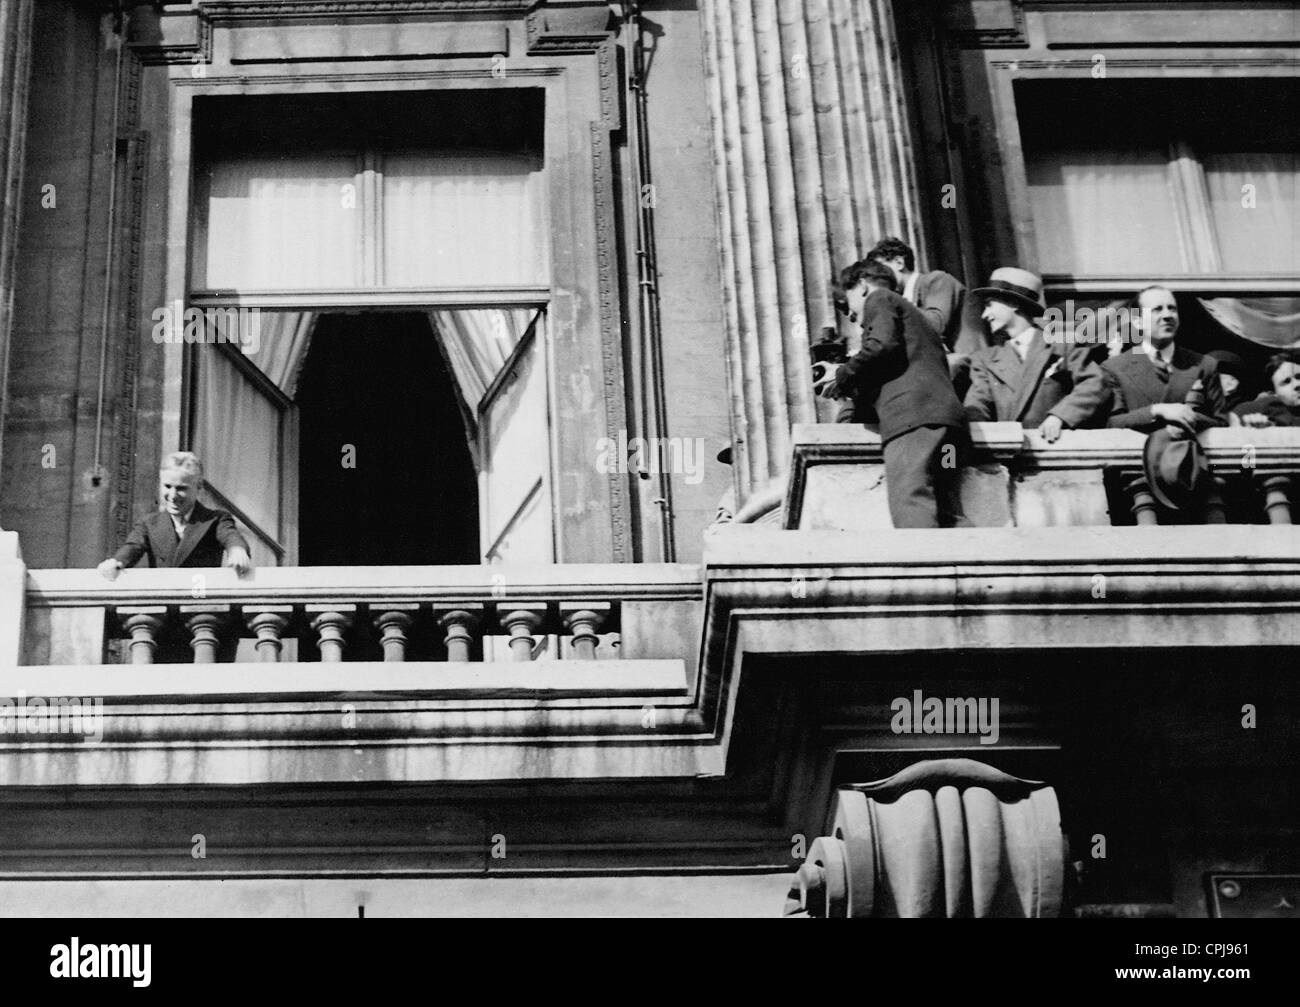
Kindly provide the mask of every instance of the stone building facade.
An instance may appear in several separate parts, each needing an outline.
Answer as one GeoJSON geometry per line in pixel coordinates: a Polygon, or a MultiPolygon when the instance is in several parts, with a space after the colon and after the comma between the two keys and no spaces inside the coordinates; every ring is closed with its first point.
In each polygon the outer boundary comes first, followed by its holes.
{"type": "Polygon", "coordinates": [[[1291,431],[1211,431],[1205,443],[1220,490],[1204,525],[1154,526],[1149,502],[1119,493],[1104,476],[1141,470],[1142,438],[1129,431],[1070,431],[1052,446],[1015,424],[976,425],[981,461],[963,476],[980,529],[894,532],[883,509],[879,437],[860,426],[834,425],[811,389],[810,344],[848,331],[829,296],[835,271],[890,234],[974,288],[1001,264],[1039,271],[1053,308],[1101,313],[1156,280],[1177,293],[1190,346],[1232,348],[1254,365],[1297,337],[1295,54],[1300,26],[1288,4],[1127,0],[713,0],[599,4],[583,0],[10,0],[0,7],[0,699],[3,904],[25,913],[76,905],[107,913],[429,914],[1222,915],[1294,913],[1299,696],[1292,675],[1300,549],[1289,520],[1300,441],[1291,431]],[[156,503],[157,459],[180,448],[205,456],[210,502],[233,511],[253,545],[257,571],[136,570],[109,585],[92,569],[156,503]],[[730,487],[740,520],[712,527],[717,499],[730,487]],[[168,645],[192,649],[193,664],[154,663],[168,645]],[[211,660],[238,636],[237,665],[211,660]]]}

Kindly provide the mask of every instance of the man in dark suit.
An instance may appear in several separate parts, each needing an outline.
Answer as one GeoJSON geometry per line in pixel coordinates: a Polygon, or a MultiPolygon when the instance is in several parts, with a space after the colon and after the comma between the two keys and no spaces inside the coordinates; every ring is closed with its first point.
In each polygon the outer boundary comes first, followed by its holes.
{"type": "Polygon", "coordinates": [[[243,576],[251,567],[248,543],[238,531],[230,513],[205,507],[196,499],[203,480],[201,461],[191,452],[177,452],[167,456],[159,469],[162,509],[139,522],[116,554],[99,565],[100,573],[112,581],[120,571],[145,559],[149,567],[218,567],[224,564],[243,576]]]}
{"type": "Polygon", "coordinates": [[[896,290],[907,300],[916,305],[939,335],[947,351],[958,354],[967,354],[984,345],[983,334],[966,315],[966,289],[955,276],[941,270],[916,273],[915,252],[899,238],[889,237],[878,242],[867,255],[867,259],[877,261],[889,267],[895,278],[896,290]]]}
{"type": "Polygon", "coordinates": [[[1136,330],[1142,337],[1141,344],[1106,361],[1102,369],[1112,401],[1108,426],[1133,429],[1149,433],[1168,423],[1180,423],[1199,429],[1226,424],[1224,397],[1217,375],[1217,361],[1177,345],[1176,338],[1180,321],[1176,301],[1171,291],[1159,286],[1149,286],[1137,294],[1136,330]],[[1197,407],[1187,401],[1197,382],[1203,404],[1197,407]]]}
{"type": "Polygon", "coordinates": [[[1035,427],[1048,443],[1056,441],[1063,429],[1089,426],[1108,400],[1104,377],[1093,355],[1099,348],[1050,344],[1035,323],[1046,311],[1041,278],[1027,270],[1005,267],[994,270],[988,286],[972,292],[986,301],[982,316],[996,344],[973,354],[971,365],[972,383],[964,402],[970,421],[1016,421],[1027,427],[1035,427]]]}
{"type": "Polygon", "coordinates": [[[821,395],[831,398],[853,395],[860,413],[872,404],[879,417],[889,506],[895,528],[930,528],[968,524],[961,507],[959,492],[960,465],[967,448],[967,421],[949,378],[943,343],[918,309],[895,292],[893,273],[880,262],[864,260],[845,268],[839,278],[850,319],[862,323],[862,348],[821,385],[821,395]]]}

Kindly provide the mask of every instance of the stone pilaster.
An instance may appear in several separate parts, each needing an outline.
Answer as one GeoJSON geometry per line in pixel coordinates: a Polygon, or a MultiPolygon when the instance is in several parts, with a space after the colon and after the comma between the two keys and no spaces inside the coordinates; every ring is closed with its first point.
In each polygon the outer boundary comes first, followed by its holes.
{"type": "Polygon", "coordinates": [[[890,0],[704,0],[705,54],[714,137],[721,238],[728,374],[738,484],[742,497],[789,465],[791,424],[817,420],[808,357],[809,338],[836,324],[829,288],[835,272],[887,235],[900,236],[921,253],[916,202],[917,183],[890,0]]]}

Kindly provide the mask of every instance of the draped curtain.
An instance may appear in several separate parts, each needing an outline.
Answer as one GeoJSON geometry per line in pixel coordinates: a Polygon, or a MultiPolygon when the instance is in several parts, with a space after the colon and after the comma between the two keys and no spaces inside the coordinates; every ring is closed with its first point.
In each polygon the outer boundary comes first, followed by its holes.
{"type": "Polygon", "coordinates": [[[538,311],[527,309],[495,309],[431,310],[429,316],[446,359],[464,399],[471,411],[476,411],[490,385],[502,368],[538,311]]]}
{"type": "Polygon", "coordinates": [[[278,406],[242,374],[220,346],[198,346],[200,354],[196,416],[195,449],[204,461],[205,478],[215,489],[238,506],[255,525],[254,560],[259,565],[276,565],[272,554],[258,533],[280,541],[281,529],[282,414],[278,406]]]}

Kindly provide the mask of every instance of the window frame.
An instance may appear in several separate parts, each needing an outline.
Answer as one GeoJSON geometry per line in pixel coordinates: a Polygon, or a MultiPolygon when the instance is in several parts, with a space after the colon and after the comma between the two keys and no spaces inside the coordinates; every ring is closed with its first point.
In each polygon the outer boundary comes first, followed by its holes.
{"type": "MultiPolygon", "coordinates": [[[[553,414],[581,416],[581,422],[555,426],[551,438],[551,470],[555,475],[552,505],[556,562],[620,562],[632,559],[630,487],[625,475],[599,472],[589,462],[591,440],[626,427],[616,208],[616,178],[610,133],[619,126],[616,65],[609,44],[580,52],[528,55],[509,60],[507,74],[501,75],[493,61],[481,58],[448,61],[435,67],[361,72],[348,65],[326,64],[300,75],[246,74],[247,67],[215,68],[196,76],[186,66],[171,69],[171,147],[163,293],[166,303],[181,301],[192,307],[252,307],[323,311],[352,308],[536,307],[547,311],[552,352],[548,354],[547,392],[553,414]],[[525,87],[543,90],[550,275],[549,285],[444,289],[284,291],[267,294],[190,293],[193,218],[196,102],[207,96],[327,93],[341,88],[373,92],[525,87]],[[586,386],[556,379],[556,375],[582,372],[591,378],[586,386]]],[[[162,444],[181,447],[191,443],[193,431],[189,405],[194,396],[191,346],[165,345],[163,350],[162,444]]]]}
{"type": "MultiPolygon", "coordinates": [[[[1001,59],[989,60],[987,74],[997,125],[997,148],[1003,168],[1004,188],[1018,261],[1030,268],[1040,260],[1015,93],[1016,81],[1073,80],[1086,87],[1096,67],[1091,52],[1088,56],[1048,61],[1001,59]]],[[[1294,272],[1269,273],[1163,274],[1142,275],[1106,273],[1043,273],[1045,293],[1049,301],[1071,293],[1091,297],[1130,297],[1139,286],[1158,284],[1178,293],[1202,296],[1264,297],[1300,295],[1300,262],[1294,272]]],[[[1248,60],[1198,54],[1193,63],[1172,55],[1153,66],[1151,58],[1106,53],[1106,79],[1137,82],[1183,78],[1216,79],[1300,78],[1300,69],[1292,63],[1268,59],[1248,60]]]]}

